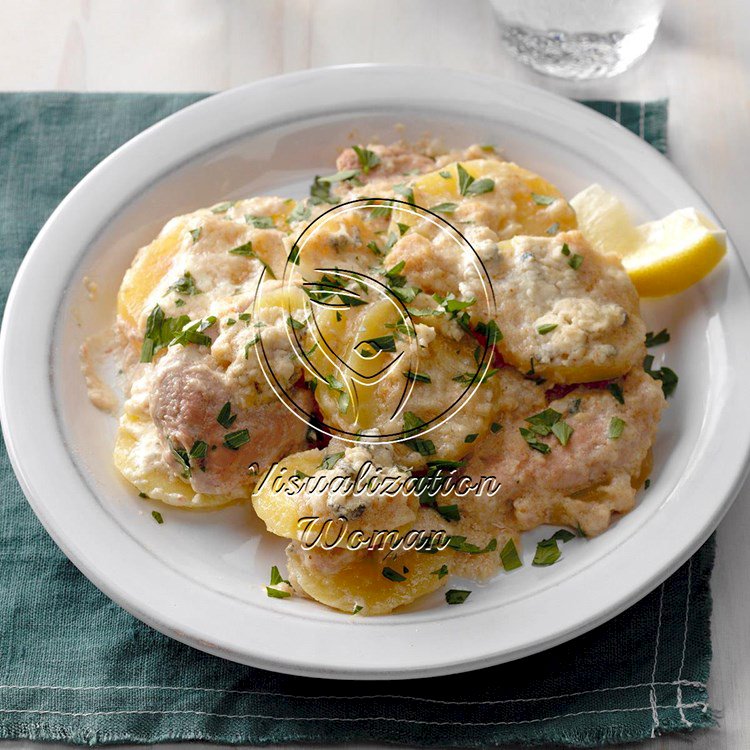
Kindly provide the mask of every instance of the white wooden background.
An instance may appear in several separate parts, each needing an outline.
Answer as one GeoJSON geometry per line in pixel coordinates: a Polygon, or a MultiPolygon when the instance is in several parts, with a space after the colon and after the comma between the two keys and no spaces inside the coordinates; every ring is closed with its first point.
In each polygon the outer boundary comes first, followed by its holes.
{"type": "MultiPolygon", "coordinates": [[[[486,0],[113,0],[0,0],[0,90],[40,89],[170,91],[219,90],[272,75],[312,67],[355,62],[429,63],[527,81],[569,96],[640,99],[669,96],[671,158],[717,212],[750,266],[750,3],[744,0],[671,0],[655,45],[638,67],[613,80],[573,85],[536,75],[504,56],[492,10],[486,0]]],[[[710,686],[712,704],[723,713],[721,728],[696,736],[695,750],[750,749],[750,509],[750,486],[746,486],[719,530],[718,558],[713,580],[715,607],[713,628],[715,656],[710,686]]],[[[684,740],[672,738],[648,743],[650,747],[684,748],[684,740]]],[[[9,743],[16,750],[31,750],[33,743],[9,743]]]]}

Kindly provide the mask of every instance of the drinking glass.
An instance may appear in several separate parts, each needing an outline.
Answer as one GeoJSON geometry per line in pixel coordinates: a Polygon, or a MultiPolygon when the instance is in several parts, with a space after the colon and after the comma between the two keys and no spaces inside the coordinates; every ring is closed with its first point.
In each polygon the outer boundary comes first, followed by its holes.
{"type": "Polygon", "coordinates": [[[649,49],[656,34],[666,0],[491,0],[501,25],[503,39],[512,55],[539,72],[553,76],[577,80],[614,76],[626,70],[649,49]]]}

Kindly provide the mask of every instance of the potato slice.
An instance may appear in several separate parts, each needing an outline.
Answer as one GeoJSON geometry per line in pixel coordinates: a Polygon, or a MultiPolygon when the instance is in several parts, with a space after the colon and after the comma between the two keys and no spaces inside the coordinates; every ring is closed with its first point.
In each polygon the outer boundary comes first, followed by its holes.
{"type": "Polygon", "coordinates": [[[266,525],[268,531],[278,536],[294,540],[298,539],[300,512],[296,498],[280,491],[275,491],[274,484],[278,479],[296,472],[301,472],[308,476],[312,475],[320,466],[325,454],[322,450],[314,449],[292,455],[273,465],[259,480],[252,497],[252,505],[257,515],[266,525]]]}
{"type": "Polygon", "coordinates": [[[558,383],[590,382],[618,377],[643,362],[645,326],[640,316],[638,295],[617,257],[595,251],[578,231],[551,237],[517,237],[499,244],[500,271],[492,276],[497,302],[497,323],[504,335],[498,346],[504,358],[522,372],[533,370],[537,375],[558,383]]]}
{"type": "Polygon", "coordinates": [[[286,551],[290,580],[295,587],[317,601],[344,612],[366,615],[383,615],[441,588],[448,578],[437,574],[441,567],[451,557],[446,551],[429,554],[411,550],[394,557],[392,553],[385,559],[386,552],[356,553],[338,550],[326,551],[321,549],[305,550],[296,544],[291,544],[286,551]],[[338,571],[333,568],[343,562],[338,571]]]}
{"type": "Polygon", "coordinates": [[[114,450],[114,464],[123,477],[151,499],[160,501],[173,506],[197,509],[212,509],[227,505],[241,498],[222,495],[212,495],[197,493],[193,490],[189,483],[173,475],[162,461],[154,461],[154,455],[159,453],[159,442],[155,427],[152,422],[139,419],[134,416],[126,414],[121,417],[114,450]]]}
{"type": "Polygon", "coordinates": [[[487,431],[492,421],[493,403],[501,386],[493,367],[481,385],[472,385],[471,376],[479,370],[475,356],[479,343],[453,323],[455,339],[427,325],[419,324],[412,328],[413,336],[394,341],[396,352],[380,352],[376,358],[364,360],[357,355],[364,342],[394,332],[386,301],[376,304],[354,317],[344,332],[351,340],[343,346],[345,367],[323,372],[336,379],[319,382],[314,393],[325,422],[339,430],[354,433],[375,429],[382,435],[392,435],[398,442],[395,447],[398,462],[411,468],[423,467],[431,459],[460,460],[469,450],[475,436],[487,431]],[[428,442],[404,440],[404,431],[420,420],[425,423],[434,422],[434,429],[419,435],[428,442]],[[368,383],[363,383],[360,376],[370,374],[368,368],[381,374],[368,383]]]}
{"type": "Polygon", "coordinates": [[[169,223],[156,239],[141,249],[125,275],[118,294],[117,305],[118,316],[128,327],[137,328],[145,305],[149,296],[168,271],[175,257],[182,247],[183,234],[187,228],[188,217],[180,217],[169,223]]]}
{"type": "MultiPolygon", "coordinates": [[[[430,209],[437,207],[437,211],[452,223],[473,222],[482,224],[497,233],[501,240],[519,234],[552,234],[577,227],[575,213],[556,187],[539,176],[513,163],[487,159],[477,159],[453,164],[418,177],[412,184],[415,204],[430,209]],[[454,204],[456,208],[446,213],[440,209],[447,204],[454,204]],[[483,180],[492,181],[493,185],[489,190],[489,182],[483,180]]],[[[417,222],[417,217],[407,210],[394,210],[393,225],[400,223],[412,226],[417,222]]]]}

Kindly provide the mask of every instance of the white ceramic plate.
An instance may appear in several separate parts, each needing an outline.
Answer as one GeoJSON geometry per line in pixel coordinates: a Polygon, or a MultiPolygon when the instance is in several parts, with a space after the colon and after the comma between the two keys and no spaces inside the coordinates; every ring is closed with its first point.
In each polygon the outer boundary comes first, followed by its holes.
{"type": "Polygon", "coordinates": [[[110,458],[115,422],[88,404],[76,353],[83,339],[113,319],[116,289],[137,248],[151,239],[169,217],[226,199],[272,192],[301,198],[314,174],[327,173],[340,147],[372,137],[393,138],[400,122],[407,138],[429,132],[449,144],[494,143],[505,147],[507,155],[554,182],[569,196],[595,180],[622,196],[638,219],[647,220],[690,205],[712,212],[664,158],[632,134],[582,106],[537,90],[487,77],[423,68],[357,66],[310,71],[267,80],[218,95],[181,111],[133,139],[92,171],[59,206],[31,247],[11,291],[2,330],[2,420],[14,469],[37,515],[64,552],[105,593],[137,617],[178,640],[229,659],[283,672],[338,678],[407,678],[467,670],[521,657],[569,639],[614,616],[669,576],[708,536],[728,508],[744,476],[750,434],[739,415],[750,414],[750,347],[746,346],[750,306],[747,277],[735,249],[709,279],[676,299],[643,304],[649,328],[669,327],[673,342],[652,352],[680,374],[680,385],[660,428],[651,485],[636,509],[598,539],[568,542],[560,562],[548,569],[529,566],[537,533],[525,543],[525,567],[482,586],[470,583],[474,595],[461,607],[446,607],[441,593],[398,615],[369,619],[344,616],[309,601],[268,599],[264,590],[272,563],[283,563],[283,544],[263,532],[249,510],[236,507],[213,513],[192,513],[163,507],[164,525],[155,524],[146,503],[116,474],[110,458]],[[85,275],[99,283],[99,297],[90,302],[82,282],[85,275]]]}

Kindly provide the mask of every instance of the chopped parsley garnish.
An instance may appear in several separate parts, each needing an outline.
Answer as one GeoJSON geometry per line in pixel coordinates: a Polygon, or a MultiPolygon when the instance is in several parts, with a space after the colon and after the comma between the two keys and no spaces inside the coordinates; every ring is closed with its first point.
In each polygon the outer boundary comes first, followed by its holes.
{"type": "Polygon", "coordinates": [[[401,275],[401,271],[404,269],[405,261],[401,261],[383,273],[390,283],[388,285],[389,290],[405,304],[411,303],[416,297],[420,290],[414,287],[407,286],[407,280],[405,276],[401,275]]]}
{"type": "Polygon", "coordinates": [[[406,277],[401,275],[401,271],[405,268],[405,260],[403,260],[384,272],[384,275],[393,282],[398,285],[402,285],[406,283],[406,277]]]}
{"type": "Polygon", "coordinates": [[[288,217],[288,223],[302,221],[310,218],[311,214],[311,210],[307,204],[299,201],[288,217]]]}
{"type": "Polygon", "coordinates": [[[550,446],[538,440],[537,436],[545,437],[552,433],[564,447],[575,430],[563,420],[563,415],[553,409],[549,408],[524,420],[531,426],[527,428],[520,428],[521,434],[530,447],[545,454],[550,452],[550,446]]]}
{"type": "Polygon", "coordinates": [[[396,352],[395,337],[391,334],[366,340],[359,342],[355,348],[359,351],[359,349],[363,344],[371,347],[372,351],[367,351],[368,358],[374,356],[380,352],[396,352]]]}
{"type": "Polygon", "coordinates": [[[433,575],[437,575],[439,580],[441,579],[449,574],[449,570],[446,564],[443,564],[440,568],[435,570],[430,573],[433,575]]]}
{"type": "Polygon", "coordinates": [[[467,434],[465,437],[464,442],[467,443],[472,443],[477,439],[478,435],[477,433],[473,433],[471,434],[467,434]]]}
{"type": "Polygon", "coordinates": [[[246,224],[252,224],[255,228],[266,229],[271,229],[275,227],[273,219],[267,216],[256,216],[247,214],[245,217],[246,224]]]}
{"type": "Polygon", "coordinates": [[[390,201],[386,201],[372,208],[371,216],[374,218],[387,218],[391,215],[392,209],[392,204],[390,201]]]}
{"type": "Polygon", "coordinates": [[[560,420],[553,425],[551,430],[562,446],[566,446],[574,430],[567,422],[560,420]]]}
{"type": "Polygon", "coordinates": [[[469,590],[463,590],[451,589],[445,593],[446,602],[450,605],[457,605],[465,602],[471,593],[469,590]]]}
{"type": "Polygon", "coordinates": [[[193,229],[189,232],[193,240],[193,243],[197,242],[201,236],[202,232],[202,227],[198,227],[193,229]]]}
{"type": "Polygon", "coordinates": [[[233,200],[228,202],[224,202],[219,204],[210,209],[212,213],[217,214],[226,213],[234,204],[233,200]]]}
{"type": "Polygon", "coordinates": [[[607,385],[607,389],[616,400],[621,404],[625,403],[622,389],[620,385],[616,383],[610,383],[607,385]]]}
{"type": "Polygon", "coordinates": [[[179,278],[175,283],[168,287],[168,292],[173,291],[180,294],[184,294],[190,296],[201,294],[201,290],[196,286],[194,278],[190,272],[186,271],[184,275],[179,278]]]}
{"type": "Polygon", "coordinates": [[[502,428],[502,424],[495,422],[494,422],[490,425],[490,429],[493,434],[494,434],[498,433],[502,428]]]}
{"type": "Polygon", "coordinates": [[[445,170],[442,170],[438,172],[439,176],[443,178],[444,179],[450,179],[451,175],[449,171],[445,170]]]}
{"type": "Polygon", "coordinates": [[[476,332],[486,337],[488,347],[489,346],[493,346],[503,339],[503,335],[494,320],[490,320],[488,323],[478,322],[475,328],[476,332]]]}
{"type": "MultiPolygon", "coordinates": [[[[423,456],[431,456],[436,454],[436,449],[432,440],[419,437],[415,437],[403,442],[407,447],[423,456]]],[[[404,414],[404,432],[407,434],[412,433],[418,430],[426,424],[422,419],[412,412],[406,411],[404,414]]]]}
{"type": "Polygon", "coordinates": [[[249,257],[259,261],[263,265],[269,276],[272,280],[276,278],[270,266],[261,258],[257,255],[253,249],[252,241],[249,241],[228,251],[231,254],[245,257],[249,257]]]}
{"type": "Polygon", "coordinates": [[[532,192],[531,197],[535,204],[543,206],[547,206],[552,204],[556,199],[553,197],[545,195],[532,192]]]}
{"type": "Polygon", "coordinates": [[[544,539],[537,543],[536,552],[532,564],[536,566],[548,566],[554,564],[560,557],[561,553],[558,544],[558,540],[564,543],[576,537],[572,532],[562,529],[554,533],[550,538],[544,539]]]}
{"type": "Polygon", "coordinates": [[[244,350],[244,356],[246,360],[249,359],[249,355],[250,349],[254,347],[261,339],[261,333],[257,333],[249,342],[246,343],[244,350]]]}
{"type": "Polygon", "coordinates": [[[651,479],[649,478],[647,478],[644,483],[644,490],[650,489],[649,488],[651,484],[651,479]]]}
{"type": "Polygon", "coordinates": [[[144,492],[143,493],[142,491],[138,493],[139,498],[146,499],[150,499],[148,495],[144,492]]]}
{"type": "Polygon", "coordinates": [[[415,373],[410,369],[403,373],[407,380],[415,382],[432,383],[430,375],[419,373],[415,373]]]}
{"type": "Polygon", "coordinates": [[[190,458],[188,452],[180,445],[173,442],[169,437],[168,442],[171,454],[182,468],[182,476],[188,479],[191,475],[190,458]]]}
{"type": "Polygon", "coordinates": [[[362,611],[363,607],[362,605],[355,605],[355,606],[352,612],[352,615],[355,615],[362,611]]]}
{"type": "Polygon", "coordinates": [[[325,457],[321,463],[319,468],[327,470],[332,469],[340,459],[344,456],[344,451],[332,454],[325,457]]]}
{"type": "Polygon", "coordinates": [[[232,450],[238,450],[243,445],[250,441],[250,435],[246,428],[226,434],[224,437],[224,446],[232,450]]]}
{"type": "Polygon", "coordinates": [[[491,369],[487,368],[481,376],[480,376],[479,372],[471,373],[463,373],[453,377],[452,380],[464,385],[470,385],[476,381],[481,385],[485,383],[499,371],[499,368],[491,369]]]}
{"type": "Polygon", "coordinates": [[[647,355],[644,359],[644,368],[645,372],[655,379],[661,381],[663,393],[666,399],[673,394],[677,386],[679,379],[676,373],[668,367],[663,367],[658,370],[652,369],[654,359],[653,355],[647,355]]]}
{"type": "Polygon", "coordinates": [[[359,174],[359,170],[355,169],[348,170],[343,170],[327,176],[316,178],[321,182],[332,184],[350,180],[359,174]]]}
{"type": "Polygon", "coordinates": [[[406,202],[413,204],[415,200],[413,190],[411,187],[402,184],[398,184],[393,186],[393,190],[404,198],[406,202]]]}
{"type": "Polygon", "coordinates": [[[212,343],[211,338],[202,332],[206,330],[215,324],[217,320],[215,316],[208,316],[207,318],[195,321],[185,326],[178,331],[169,343],[169,346],[180,344],[184,346],[188,344],[195,344],[210,347],[212,343]]]}
{"type": "MultiPolygon", "coordinates": [[[[176,318],[166,317],[161,307],[157,304],[147,318],[146,328],[142,345],[140,362],[151,362],[155,353],[161,349],[175,343],[175,338],[190,321],[188,315],[182,315],[176,318]]],[[[210,344],[210,338],[207,343],[210,344]]]]}
{"type": "Polygon", "coordinates": [[[401,236],[402,236],[410,229],[410,225],[403,223],[397,223],[397,226],[399,230],[401,236]]]}
{"type": "Polygon", "coordinates": [[[252,241],[247,242],[229,250],[230,255],[231,254],[243,256],[256,256],[252,248],[252,241]]]}
{"type": "Polygon", "coordinates": [[[267,596],[270,598],[275,598],[282,599],[292,597],[290,592],[268,586],[266,588],[267,596]]]}
{"type": "Polygon", "coordinates": [[[352,147],[357,156],[361,169],[364,174],[368,174],[370,170],[381,163],[380,157],[372,151],[366,148],[360,147],[356,145],[352,147]]]}
{"type": "Polygon", "coordinates": [[[287,318],[287,323],[292,329],[297,330],[303,330],[305,327],[305,323],[298,321],[290,315],[287,318]]]}
{"type": "Polygon", "coordinates": [[[537,434],[531,430],[526,428],[520,427],[519,430],[521,435],[530,447],[531,448],[543,454],[548,454],[551,449],[549,445],[539,440],[537,434]]]}
{"type": "Polygon", "coordinates": [[[160,512],[155,510],[154,509],[151,514],[154,519],[157,523],[158,524],[163,524],[164,522],[163,518],[160,512]]]}
{"type": "Polygon", "coordinates": [[[448,545],[452,550],[469,554],[485,554],[494,551],[497,547],[497,540],[494,538],[490,540],[484,548],[481,548],[471,543],[467,542],[465,536],[452,535],[449,540],[448,545]]]}
{"type": "Polygon", "coordinates": [[[458,204],[450,202],[444,202],[431,207],[429,210],[436,213],[453,213],[458,208],[458,204]]]}
{"type": "Polygon", "coordinates": [[[537,434],[543,436],[549,435],[554,425],[562,419],[562,414],[551,408],[548,408],[524,420],[531,425],[531,430],[537,434]]]}
{"type": "Polygon", "coordinates": [[[646,347],[649,348],[664,344],[670,341],[670,335],[666,329],[663,329],[657,333],[651,332],[646,332],[645,343],[646,347]]]}
{"type": "Polygon", "coordinates": [[[494,180],[487,178],[477,180],[467,172],[460,162],[457,166],[458,184],[460,194],[463,196],[474,194],[480,194],[490,192],[494,190],[495,184],[494,180]]]}
{"type": "Polygon", "coordinates": [[[436,505],[435,509],[445,520],[455,522],[460,521],[460,514],[458,505],[455,504],[451,505],[436,505]]]}
{"type": "Polygon", "coordinates": [[[330,192],[330,183],[320,180],[320,178],[316,176],[313,183],[310,188],[310,201],[315,204],[326,203],[334,204],[339,202],[339,199],[333,196],[330,192]]]}
{"type": "Polygon", "coordinates": [[[584,259],[581,255],[577,254],[573,254],[568,260],[568,265],[574,270],[578,270],[582,264],[584,259]]]}
{"type": "Polygon", "coordinates": [[[176,298],[174,303],[176,308],[177,307],[181,307],[185,305],[186,303],[184,299],[180,298],[176,298]]]}
{"type": "Polygon", "coordinates": [[[561,254],[565,256],[570,256],[571,252],[569,247],[567,243],[563,243],[561,250],[561,254]]]}
{"type": "Polygon", "coordinates": [[[540,335],[545,335],[555,330],[558,326],[558,324],[545,324],[538,326],[537,331],[540,335]]]}
{"type": "Polygon", "coordinates": [[[610,421],[608,431],[608,439],[618,439],[622,435],[624,428],[626,424],[620,417],[613,416],[610,421]]]}
{"type": "Polygon", "coordinates": [[[500,552],[500,557],[503,567],[507,572],[521,567],[523,563],[520,558],[513,539],[510,537],[500,552]]]}
{"type": "Polygon", "coordinates": [[[226,429],[228,429],[232,426],[238,416],[231,413],[231,402],[226,402],[222,407],[217,417],[217,422],[226,429]]]}
{"type": "Polygon", "coordinates": [[[384,254],[382,250],[379,247],[376,242],[372,241],[367,243],[367,247],[377,256],[383,256],[384,254]]]}
{"type": "Polygon", "coordinates": [[[270,585],[273,586],[277,585],[281,583],[285,583],[289,585],[289,581],[284,579],[281,575],[277,566],[272,566],[271,570],[270,579],[270,585]]]}
{"type": "Polygon", "coordinates": [[[389,567],[384,567],[382,571],[382,575],[386,578],[394,582],[402,582],[406,581],[406,577],[389,567]]]}
{"type": "Polygon", "coordinates": [[[343,384],[334,375],[329,375],[324,379],[330,389],[338,392],[338,408],[341,413],[345,413],[348,411],[350,403],[350,397],[343,384]]]}
{"type": "Polygon", "coordinates": [[[190,458],[200,459],[204,458],[207,454],[208,450],[208,445],[205,441],[201,440],[196,440],[190,450],[189,453],[190,458]]]}
{"type": "Polygon", "coordinates": [[[440,303],[445,312],[450,314],[454,314],[464,310],[469,307],[473,306],[476,302],[476,298],[473,297],[467,300],[462,300],[452,297],[442,298],[440,295],[436,294],[432,296],[436,301],[440,303]]]}

